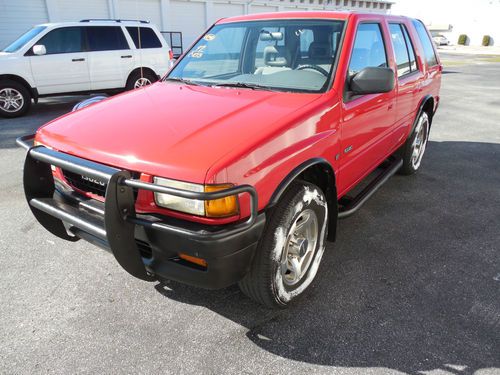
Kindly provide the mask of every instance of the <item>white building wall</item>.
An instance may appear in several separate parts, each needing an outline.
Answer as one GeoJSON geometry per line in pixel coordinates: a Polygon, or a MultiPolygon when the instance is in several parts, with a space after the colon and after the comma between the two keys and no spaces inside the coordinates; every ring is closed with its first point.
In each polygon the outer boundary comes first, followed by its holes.
{"type": "Polygon", "coordinates": [[[368,12],[387,12],[393,2],[385,0],[372,0],[368,1],[352,0],[333,0],[329,2],[325,0],[73,0],[0,0],[0,48],[5,46],[33,25],[46,22],[73,21],[90,18],[108,18],[141,19],[149,20],[157,25],[163,31],[181,31],[183,35],[183,43],[186,48],[205,30],[218,19],[243,14],[282,11],[333,10],[358,10],[368,12]]]}
{"type": "Polygon", "coordinates": [[[49,8],[54,11],[50,15],[50,22],[73,21],[77,21],[90,18],[109,18],[109,9],[107,0],[90,0],[78,1],[56,0],[48,1],[49,8]]]}
{"type": "Polygon", "coordinates": [[[140,2],[136,0],[118,0],[115,2],[117,5],[115,12],[115,18],[129,19],[141,19],[148,20],[162,28],[161,1],[159,0],[140,0],[140,2]]]}
{"type": "Polygon", "coordinates": [[[49,20],[45,0],[0,0],[0,50],[5,47],[26,31],[36,24],[44,23],[49,20]]]}

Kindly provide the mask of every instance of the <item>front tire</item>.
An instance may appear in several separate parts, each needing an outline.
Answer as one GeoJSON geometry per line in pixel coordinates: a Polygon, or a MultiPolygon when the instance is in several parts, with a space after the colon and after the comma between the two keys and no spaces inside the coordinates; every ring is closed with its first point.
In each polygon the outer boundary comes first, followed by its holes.
{"type": "Polygon", "coordinates": [[[425,112],[422,112],[419,117],[413,133],[408,139],[403,147],[403,165],[398,173],[405,175],[410,175],[415,173],[419,168],[426,149],[429,135],[430,125],[429,115],[425,112]]]}
{"type": "Polygon", "coordinates": [[[272,212],[270,216],[252,263],[250,271],[239,283],[240,288],[246,295],[259,303],[271,308],[283,308],[304,292],[314,279],[324,252],[327,234],[328,214],[328,208],[325,196],[320,188],[310,183],[304,182],[294,182],[284,194],[272,212]]]}
{"type": "Polygon", "coordinates": [[[22,116],[28,111],[31,105],[31,96],[29,90],[23,85],[15,81],[9,80],[0,81],[0,116],[11,118],[22,116]]]}

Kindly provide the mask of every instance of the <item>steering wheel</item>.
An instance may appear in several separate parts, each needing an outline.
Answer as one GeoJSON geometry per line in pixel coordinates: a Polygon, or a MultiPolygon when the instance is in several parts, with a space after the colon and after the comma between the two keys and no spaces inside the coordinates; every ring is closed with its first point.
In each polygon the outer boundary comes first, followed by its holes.
{"type": "Polygon", "coordinates": [[[297,67],[297,70],[301,70],[308,69],[314,70],[322,74],[327,77],[328,77],[329,74],[328,71],[321,67],[316,65],[305,65],[297,67]]]}

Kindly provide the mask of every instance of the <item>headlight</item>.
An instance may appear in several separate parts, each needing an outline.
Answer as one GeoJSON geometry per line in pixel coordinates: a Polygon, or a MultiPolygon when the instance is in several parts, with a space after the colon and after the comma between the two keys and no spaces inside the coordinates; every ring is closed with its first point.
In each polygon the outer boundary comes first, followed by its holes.
{"type": "MultiPolygon", "coordinates": [[[[238,213],[238,201],[236,195],[218,199],[206,201],[179,197],[167,194],[159,193],[155,193],[155,200],[157,205],[173,210],[200,216],[215,217],[225,217],[234,215],[238,213]]],[[[158,177],[154,177],[154,183],[168,187],[197,192],[212,192],[226,189],[234,186],[230,184],[210,185],[202,185],[174,180],[158,177]]]]}

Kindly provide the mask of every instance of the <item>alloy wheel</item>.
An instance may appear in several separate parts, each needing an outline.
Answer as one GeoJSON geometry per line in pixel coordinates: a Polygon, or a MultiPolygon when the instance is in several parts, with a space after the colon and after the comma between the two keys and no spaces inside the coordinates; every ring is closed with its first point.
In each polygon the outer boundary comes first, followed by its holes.
{"type": "Polygon", "coordinates": [[[13,88],[5,88],[0,90],[0,108],[4,111],[9,113],[13,113],[17,112],[22,109],[24,103],[24,99],[21,93],[17,90],[13,88]]]}
{"type": "Polygon", "coordinates": [[[306,209],[300,213],[291,226],[288,236],[285,242],[285,246],[283,250],[281,262],[281,273],[284,284],[288,286],[293,286],[300,282],[307,272],[312,260],[313,260],[319,233],[317,213],[310,209],[306,209]]]}

